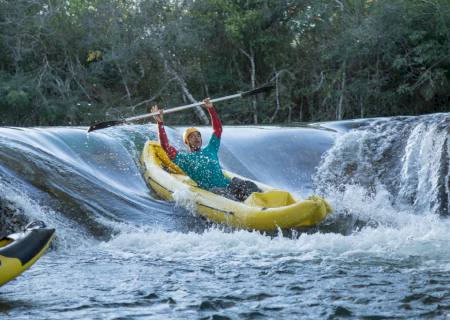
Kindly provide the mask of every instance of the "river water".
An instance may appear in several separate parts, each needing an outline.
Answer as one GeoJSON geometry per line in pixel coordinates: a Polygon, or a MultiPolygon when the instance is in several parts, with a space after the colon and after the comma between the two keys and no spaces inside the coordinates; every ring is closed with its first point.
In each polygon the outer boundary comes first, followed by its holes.
{"type": "MultiPolygon", "coordinates": [[[[449,204],[450,114],[435,114],[426,116],[371,119],[316,124],[300,127],[224,127],[220,158],[224,167],[237,173],[292,192],[301,197],[316,193],[324,195],[336,210],[320,226],[307,230],[282,230],[269,234],[246,230],[235,230],[205,222],[181,204],[163,202],[145,185],[139,163],[140,152],[146,140],[158,138],[154,125],[113,127],[86,135],[86,128],[73,127],[45,128],[0,128],[0,201],[31,220],[38,219],[57,229],[57,237],[51,249],[33,267],[18,278],[0,288],[0,318],[5,319],[211,319],[356,318],[372,319],[399,318],[403,319],[424,318],[450,319],[450,237],[449,204]]],[[[167,128],[170,140],[181,150],[180,128],[167,128]]],[[[205,140],[210,134],[210,128],[201,128],[205,140]]]]}

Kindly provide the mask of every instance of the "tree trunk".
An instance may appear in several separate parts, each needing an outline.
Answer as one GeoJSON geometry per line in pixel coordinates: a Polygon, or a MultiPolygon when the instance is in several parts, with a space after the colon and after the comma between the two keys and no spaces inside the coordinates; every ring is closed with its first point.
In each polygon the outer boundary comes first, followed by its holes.
{"type": "MultiPolygon", "coordinates": [[[[250,51],[248,54],[245,50],[241,49],[240,50],[249,60],[251,67],[250,73],[251,81],[251,86],[252,90],[256,88],[256,68],[254,54],[253,50],[250,46],[250,51]]],[[[253,119],[254,124],[258,124],[258,116],[256,98],[254,95],[252,98],[253,119]]]]}
{"type": "MultiPolygon", "coordinates": [[[[276,91],[276,108],[274,113],[270,119],[270,123],[274,123],[273,122],[279,111],[281,107],[280,100],[280,87],[279,89],[280,80],[281,76],[286,73],[290,76],[291,80],[295,80],[295,75],[288,70],[287,69],[283,69],[276,72],[274,77],[269,80],[272,81],[275,77],[276,91]]],[[[288,121],[291,122],[291,105],[289,104],[289,117],[288,121]]]]}
{"type": "MultiPolygon", "coordinates": [[[[174,76],[174,78],[178,83],[182,91],[182,92],[188,99],[191,103],[195,103],[198,102],[192,95],[189,91],[187,87],[187,85],[183,78],[171,67],[168,62],[162,54],[161,55],[163,59],[166,71],[174,76]]],[[[199,107],[194,107],[194,109],[196,116],[200,119],[201,123],[205,125],[209,124],[209,119],[206,114],[202,108],[203,107],[197,106],[199,107]]]]}
{"type": "Polygon", "coordinates": [[[128,86],[125,75],[123,72],[122,68],[120,66],[119,62],[116,62],[116,65],[121,76],[123,85],[126,92],[127,99],[130,103],[131,99],[131,93],[128,86]]]}
{"type": "Polygon", "coordinates": [[[341,87],[339,101],[338,105],[337,112],[336,116],[337,120],[342,120],[343,116],[343,102],[345,93],[346,73],[346,61],[344,61],[343,66],[342,79],[341,83],[341,87]]]}
{"type": "MultiPolygon", "coordinates": [[[[204,111],[200,106],[196,107],[195,106],[194,110],[196,114],[202,123],[206,125],[209,124],[209,120],[204,111]]],[[[183,82],[179,82],[181,88],[184,94],[192,104],[198,102],[192,95],[187,88],[187,87],[184,81],[180,77],[180,81],[182,81],[183,82]]]]}
{"type": "Polygon", "coordinates": [[[276,94],[276,108],[274,113],[268,122],[273,123],[274,120],[280,108],[279,90],[279,73],[281,72],[277,72],[275,76],[276,94]]]}
{"type": "Polygon", "coordinates": [[[299,121],[302,122],[303,122],[303,116],[304,110],[303,112],[304,104],[304,99],[306,99],[302,96],[299,98],[301,99],[300,102],[300,106],[299,121]]]}

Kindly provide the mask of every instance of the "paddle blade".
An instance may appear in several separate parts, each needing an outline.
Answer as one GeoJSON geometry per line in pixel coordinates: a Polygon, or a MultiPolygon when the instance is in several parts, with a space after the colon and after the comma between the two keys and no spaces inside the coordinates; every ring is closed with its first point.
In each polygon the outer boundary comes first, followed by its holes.
{"type": "Polygon", "coordinates": [[[108,121],[94,124],[89,127],[88,132],[91,132],[97,130],[102,129],[113,126],[120,125],[125,123],[125,121],[119,120],[114,120],[112,121],[108,121]]]}
{"type": "Polygon", "coordinates": [[[263,86],[250,91],[243,92],[241,95],[242,98],[265,92],[267,92],[273,89],[274,89],[275,86],[272,84],[267,84],[263,86]]]}

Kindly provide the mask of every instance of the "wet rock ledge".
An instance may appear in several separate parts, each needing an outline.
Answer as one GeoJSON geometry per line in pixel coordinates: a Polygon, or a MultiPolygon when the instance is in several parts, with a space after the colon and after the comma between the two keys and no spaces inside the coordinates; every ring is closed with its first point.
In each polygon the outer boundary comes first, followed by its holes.
{"type": "Polygon", "coordinates": [[[23,230],[23,229],[30,220],[25,216],[21,210],[14,207],[12,203],[4,199],[0,199],[0,238],[13,233],[23,230]]]}

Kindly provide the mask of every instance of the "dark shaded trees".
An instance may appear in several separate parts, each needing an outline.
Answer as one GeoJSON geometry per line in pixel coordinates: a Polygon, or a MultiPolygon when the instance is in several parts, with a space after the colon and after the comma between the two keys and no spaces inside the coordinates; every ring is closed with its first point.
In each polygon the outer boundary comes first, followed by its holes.
{"type": "MultiPolygon", "coordinates": [[[[271,80],[278,85],[271,95],[249,100],[228,102],[230,106],[221,108],[221,114],[226,124],[240,124],[332,120],[337,119],[450,111],[450,3],[445,0],[337,0],[333,1],[281,0],[193,0],[175,1],[151,0],[137,2],[130,0],[26,0],[10,1],[0,0],[0,125],[77,125],[145,112],[147,105],[157,103],[166,106],[175,106],[208,96],[219,96],[250,89],[271,80]]],[[[168,121],[174,123],[202,122],[202,112],[185,112],[168,117],[168,121]]]]}

